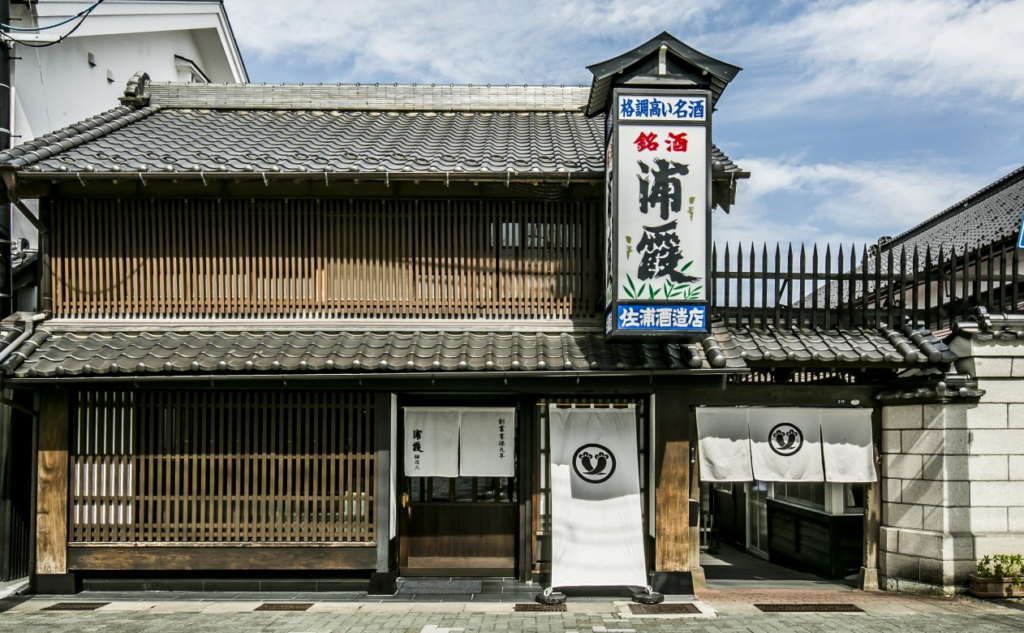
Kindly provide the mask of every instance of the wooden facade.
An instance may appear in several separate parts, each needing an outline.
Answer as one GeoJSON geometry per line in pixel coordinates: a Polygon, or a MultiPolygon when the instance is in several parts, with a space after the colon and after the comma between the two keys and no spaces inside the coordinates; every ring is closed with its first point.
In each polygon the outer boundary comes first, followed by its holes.
{"type": "MultiPolygon", "coordinates": [[[[59,318],[220,319],[599,319],[602,313],[599,201],[228,198],[162,199],[132,198],[57,198],[48,202],[52,226],[50,272],[53,314],[59,318]]],[[[713,251],[709,288],[714,312],[736,326],[871,327],[915,322],[940,330],[981,304],[993,311],[1014,311],[1024,299],[1024,262],[1011,241],[970,251],[856,246],[808,250],[726,245],[713,251]]]]}
{"type": "MultiPolygon", "coordinates": [[[[468,498],[457,496],[456,485],[402,477],[400,456],[381,443],[383,393],[370,384],[328,388],[301,381],[267,390],[172,387],[76,388],[50,407],[67,407],[66,498],[64,522],[40,523],[53,574],[146,571],[396,570],[407,575],[511,575],[528,580],[551,572],[551,508],[546,406],[636,406],[641,493],[650,569],[676,578],[698,566],[699,552],[689,510],[699,484],[694,461],[694,406],[716,403],[768,404],[783,391],[800,400],[800,386],[781,386],[754,374],[727,395],[697,380],[675,384],[639,374],[621,377],[610,391],[594,393],[592,385],[532,386],[483,398],[456,380],[437,384],[427,378],[395,390],[398,410],[428,393],[449,403],[512,401],[522,410],[518,470],[514,481],[467,481],[468,498]],[[382,497],[391,474],[377,465],[398,463],[396,499],[382,497]],[[385,520],[398,511],[396,540],[385,520]]],[[[596,324],[601,311],[598,201],[530,201],[334,199],[157,199],[57,198],[47,202],[52,254],[49,260],[54,315],[69,323],[79,320],[157,321],[286,319],[344,323],[345,319],[475,320],[483,324],[566,318],[596,324]]],[[[718,308],[741,324],[777,317],[795,324],[869,313],[859,304],[802,308],[781,303],[777,288],[801,288],[797,269],[730,267],[715,272],[718,308]]],[[[817,283],[846,283],[854,273],[832,273],[830,265],[817,283]]],[[[680,587],[677,579],[659,587],[672,592],[680,587]]],[[[43,499],[60,493],[39,488],[43,499]]]]}
{"type": "Polygon", "coordinates": [[[376,457],[373,396],[365,393],[288,390],[284,392],[78,391],[72,414],[70,461],[69,543],[374,543],[377,539],[375,516],[376,457]]]}
{"type": "Polygon", "coordinates": [[[597,204],[576,202],[317,199],[59,199],[52,202],[53,246],[51,269],[54,315],[67,318],[285,318],[540,319],[597,318],[600,260],[597,204]]]}

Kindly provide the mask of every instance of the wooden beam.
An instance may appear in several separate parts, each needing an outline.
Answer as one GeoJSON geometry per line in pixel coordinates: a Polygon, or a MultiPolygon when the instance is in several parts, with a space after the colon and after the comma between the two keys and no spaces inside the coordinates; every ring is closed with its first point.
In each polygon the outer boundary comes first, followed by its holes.
{"type": "Polygon", "coordinates": [[[48,390],[41,393],[39,414],[36,519],[36,574],[65,574],[67,569],[68,464],[69,394],[63,390],[48,390]]]}
{"type": "Polygon", "coordinates": [[[531,398],[521,402],[517,409],[518,421],[517,439],[519,455],[518,465],[519,501],[519,547],[518,578],[520,582],[532,582],[533,572],[535,544],[533,498],[535,488],[534,469],[534,427],[537,410],[536,401],[531,398]]]}
{"type": "Polygon", "coordinates": [[[335,547],[285,545],[272,547],[227,546],[221,547],[200,547],[184,545],[167,546],[126,544],[118,547],[74,545],[68,547],[68,570],[113,571],[141,571],[272,570],[373,570],[376,563],[376,548],[355,546],[335,547]]]}
{"type": "Polygon", "coordinates": [[[707,588],[704,571],[700,564],[700,529],[699,520],[701,493],[699,467],[696,417],[692,412],[691,408],[687,406],[688,431],[691,444],[690,477],[689,500],[697,500],[689,505],[691,512],[696,511],[697,516],[690,515],[689,565],[695,590],[707,588]]]}
{"type": "Polygon", "coordinates": [[[375,444],[377,453],[376,488],[376,536],[377,542],[376,571],[382,573],[390,572],[391,562],[391,545],[390,524],[393,501],[391,497],[391,461],[397,457],[391,454],[392,438],[391,422],[395,403],[391,393],[384,392],[376,394],[375,421],[375,444]]]}
{"type": "Polygon", "coordinates": [[[876,480],[864,486],[864,530],[863,561],[860,576],[861,590],[876,590],[885,588],[879,586],[878,568],[882,511],[882,471],[879,450],[881,443],[882,412],[881,408],[875,408],[872,415],[872,452],[876,470],[876,480]]]}
{"type": "Polygon", "coordinates": [[[689,405],[685,392],[678,389],[664,389],[656,392],[654,409],[656,470],[655,497],[655,572],[689,572],[690,545],[689,514],[690,470],[689,405]]]}
{"type": "Polygon", "coordinates": [[[728,384],[725,390],[712,390],[698,389],[690,391],[688,396],[690,400],[707,406],[787,406],[832,407],[842,406],[855,407],[869,407],[875,402],[874,397],[881,387],[865,385],[832,385],[772,384],[764,385],[728,384]]]}

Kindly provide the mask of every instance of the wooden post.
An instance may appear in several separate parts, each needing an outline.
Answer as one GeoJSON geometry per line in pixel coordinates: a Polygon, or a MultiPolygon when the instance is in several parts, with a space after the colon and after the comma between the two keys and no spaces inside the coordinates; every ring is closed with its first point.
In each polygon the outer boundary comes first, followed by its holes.
{"type": "Polygon", "coordinates": [[[518,466],[519,496],[519,545],[518,578],[520,582],[533,582],[534,551],[534,539],[533,496],[535,488],[534,475],[534,427],[537,411],[536,400],[526,399],[517,407],[518,423],[517,439],[519,455],[518,466]]]}
{"type": "Polygon", "coordinates": [[[660,390],[655,394],[654,413],[655,435],[655,564],[654,590],[677,595],[689,588],[689,573],[690,547],[689,504],[690,488],[690,449],[688,403],[680,390],[660,390]]]}
{"type": "Polygon", "coordinates": [[[391,487],[391,460],[395,458],[391,454],[391,425],[393,396],[389,393],[378,393],[376,397],[375,416],[375,444],[377,453],[375,474],[376,478],[376,522],[377,556],[376,571],[382,573],[390,571],[391,557],[390,553],[391,487]]]}
{"type": "Polygon", "coordinates": [[[697,516],[690,515],[689,564],[694,590],[706,589],[706,581],[703,569],[700,564],[700,508],[701,492],[699,470],[696,418],[692,407],[687,406],[688,430],[691,446],[689,499],[692,501],[689,507],[692,512],[696,512],[697,516]]]}
{"type": "Polygon", "coordinates": [[[879,454],[879,450],[881,439],[881,431],[882,413],[880,408],[874,408],[872,415],[872,449],[876,470],[876,481],[864,486],[864,530],[863,563],[860,574],[861,590],[880,590],[878,570],[882,500],[882,472],[879,454]]]}
{"type": "Polygon", "coordinates": [[[67,566],[68,468],[70,394],[64,390],[48,390],[40,393],[39,410],[37,467],[35,588],[37,593],[75,593],[74,574],[68,574],[67,566]]]}

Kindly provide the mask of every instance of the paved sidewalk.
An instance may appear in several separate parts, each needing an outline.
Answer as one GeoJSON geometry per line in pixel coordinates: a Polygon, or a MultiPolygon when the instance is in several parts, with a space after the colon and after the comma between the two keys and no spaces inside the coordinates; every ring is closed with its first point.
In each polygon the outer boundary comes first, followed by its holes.
{"type": "MultiPolygon", "coordinates": [[[[40,597],[0,601],[0,631],[55,633],[87,631],[115,631],[123,633],[201,633],[217,631],[261,631],[281,633],[347,632],[360,633],[439,633],[499,631],[557,633],[637,633],[679,631],[710,633],[841,633],[859,631],[911,633],[1024,632],[1024,604],[1008,601],[987,602],[963,598],[931,598],[881,592],[763,589],[700,592],[698,600],[708,613],[697,617],[666,619],[632,616],[625,601],[569,600],[566,613],[515,613],[513,603],[491,602],[369,602],[350,600],[316,602],[305,612],[254,612],[265,601],[230,600],[159,600],[160,593],[150,593],[133,600],[114,600],[94,612],[42,611],[57,600],[40,597]],[[862,613],[763,613],[753,604],[770,603],[851,603],[863,609],[862,613]]],[[[95,595],[77,594],[77,600],[93,600],[95,595]]]]}

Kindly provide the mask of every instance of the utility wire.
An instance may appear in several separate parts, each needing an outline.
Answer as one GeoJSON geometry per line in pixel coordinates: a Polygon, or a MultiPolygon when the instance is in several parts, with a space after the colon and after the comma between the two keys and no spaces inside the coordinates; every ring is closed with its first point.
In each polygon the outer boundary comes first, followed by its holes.
{"type": "Polygon", "coordinates": [[[77,14],[57,23],[45,26],[31,27],[18,27],[6,24],[0,24],[0,27],[11,31],[22,32],[37,32],[61,26],[70,22],[91,12],[105,0],[100,0],[77,14]]]}
{"type": "MultiPolygon", "coordinates": [[[[106,0],[98,0],[95,4],[84,10],[75,16],[58,24],[65,24],[77,18],[80,18],[77,24],[69,31],[56,40],[42,44],[35,44],[13,38],[6,33],[0,31],[0,36],[12,42],[26,47],[35,48],[43,48],[59,44],[69,37],[80,28],[86,19],[95,8],[106,0]]],[[[0,25],[6,28],[12,28],[7,25],[0,25]]],[[[22,31],[30,29],[18,29],[22,31]]],[[[41,28],[51,28],[49,26],[41,28]]]]}

